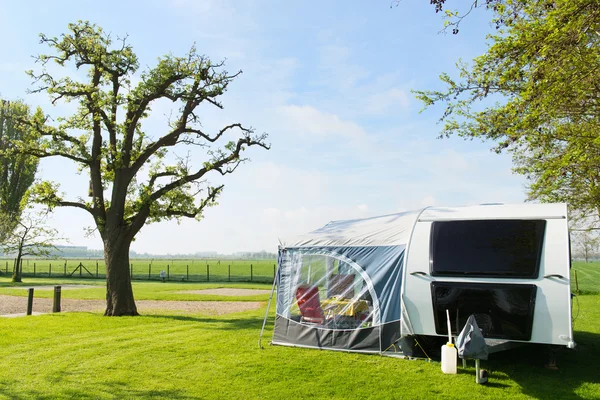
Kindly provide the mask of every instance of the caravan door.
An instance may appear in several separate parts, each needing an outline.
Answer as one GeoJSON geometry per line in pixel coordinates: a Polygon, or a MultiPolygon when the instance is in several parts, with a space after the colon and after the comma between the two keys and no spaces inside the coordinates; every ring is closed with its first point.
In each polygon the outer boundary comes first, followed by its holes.
{"type": "Polygon", "coordinates": [[[416,223],[408,249],[403,301],[411,332],[402,333],[447,336],[446,309],[450,314],[452,334],[457,336],[470,314],[474,314],[486,337],[516,341],[573,346],[569,266],[570,262],[566,210],[564,205],[524,205],[511,210],[506,206],[487,207],[484,215],[477,206],[458,209],[444,209],[444,214],[433,210],[422,214],[416,223]]]}

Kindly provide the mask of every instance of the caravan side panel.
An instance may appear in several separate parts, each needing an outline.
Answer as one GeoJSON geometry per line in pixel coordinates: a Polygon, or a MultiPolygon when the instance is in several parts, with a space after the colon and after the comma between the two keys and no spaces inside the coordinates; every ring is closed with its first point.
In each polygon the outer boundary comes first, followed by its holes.
{"type": "MultiPolygon", "coordinates": [[[[447,330],[444,307],[450,309],[453,335],[457,335],[470,313],[475,313],[488,328],[487,337],[529,342],[572,346],[569,244],[565,206],[564,214],[540,216],[510,215],[503,208],[493,207],[488,215],[462,215],[458,216],[446,215],[442,218],[422,218],[416,225],[409,248],[406,264],[405,286],[403,300],[414,334],[446,336],[447,330]],[[464,233],[465,242],[455,246],[451,243],[462,238],[459,234],[447,239],[452,249],[446,251],[456,251],[451,261],[458,263],[455,273],[440,274],[432,269],[432,249],[436,244],[431,228],[439,221],[478,221],[483,223],[463,224],[461,226],[485,226],[487,220],[489,226],[518,225],[520,221],[530,225],[543,226],[543,234],[540,238],[539,270],[518,277],[515,271],[522,267],[506,267],[520,250],[511,250],[501,242],[517,239],[500,236],[499,243],[485,244],[498,253],[497,267],[502,271],[495,276],[483,265],[477,266],[477,252],[481,250],[482,243],[471,244],[473,251],[469,253],[469,237],[477,238],[478,233],[471,231],[464,233]],[[493,208],[502,210],[502,215],[493,216],[493,208]],[[466,271],[461,270],[466,264],[476,266],[466,271]]],[[[489,232],[481,232],[479,236],[491,236],[489,232]]],[[[517,243],[526,239],[518,239],[517,243]]]]}

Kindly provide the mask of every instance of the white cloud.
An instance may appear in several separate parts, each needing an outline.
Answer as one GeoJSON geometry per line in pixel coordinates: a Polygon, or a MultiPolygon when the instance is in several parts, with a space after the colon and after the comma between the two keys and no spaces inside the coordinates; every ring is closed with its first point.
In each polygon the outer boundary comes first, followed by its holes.
{"type": "Polygon", "coordinates": [[[357,124],[353,122],[343,120],[337,115],[321,111],[311,106],[286,105],[278,108],[277,111],[280,116],[285,119],[287,124],[289,125],[289,129],[301,135],[312,135],[321,138],[336,136],[352,140],[359,140],[366,137],[365,131],[357,124]]]}
{"type": "Polygon", "coordinates": [[[351,89],[357,85],[360,81],[367,78],[370,74],[367,69],[355,62],[352,56],[352,50],[347,46],[331,44],[327,44],[319,48],[319,60],[320,68],[325,72],[322,74],[328,78],[322,78],[321,83],[338,89],[346,90],[351,89]]]}
{"type": "Polygon", "coordinates": [[[303,206],[299,208],[291,210],[285,211],[283,215],[284,215],[285,219],[290,220],[305,220],[309,216],[309,212],[307,208],[303,206]]]}
{"type": "Polygon", "coordinates": [[[436,199],[431,195],[426,195],[421,201],[421,205],[425,207],[428,206],[432,206],[436,204],[436,199]]]}
{"type": "Polygon", "coordinates": [[[404,89],[397,88],[392,88],[385,91],[375,93],[369,96],[367,100],[367,106],[365,111],[370,114],[379,115],[389,113],[404,111],[408,109],[410,105],[409,97],[404,89]]]}
{"type": "Polygon", "coordinates": [[[281,211],[277,208],[275,208],[271,207],[273,208],[268,208],[263,210],[263,214],[268,218],[277,218],[281,216],[281,211]]]}
{"type": "MultiPolygon", "coordinates": [[[[464,172],[474,167],[468,160],[469,158],[474,163],[481,153],[471,154],[465,153],[461,154],[453,149],[447,149],[437,154],[428,156],[428,164],[431,168],[444,173],[449,173],[464,172]]],[[[487,152],[485,155],[490,156],[487,152]]]]}
{"type": "Polygon", "coordinates": [[[327,92],[328,96],[318,99],[320,107],[324,107],[343,116],[380,116],[397,117],[400,112],[405,113],[410,107],[410,97],[408,93],[409,81],[399,73],[386,71],[382,73],[378,68],[373,66],[369,59],[365,59],[365,49],[355,43],[350,46],[327,34],[319,50],[318,67],[316,73],[308,77],[310,85],[327,92]]]}

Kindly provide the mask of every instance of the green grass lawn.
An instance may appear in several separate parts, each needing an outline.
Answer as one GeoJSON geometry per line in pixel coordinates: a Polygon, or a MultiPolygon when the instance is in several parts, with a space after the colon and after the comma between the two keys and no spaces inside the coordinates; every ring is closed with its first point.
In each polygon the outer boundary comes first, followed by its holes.
{"type": "Polygon", "coordinates": [[[579,293],[584,294],[600,294],[600,262],[587,263],[575,261],[572,265],[571,273],[572,289],[574,293],[577,289],[575,281],[575,275],[577,275],[579,293]]]}
{"type": "MultiPolygon", "coordinates": [[[[411,361],[378,356],[271,346],[266,345],[271,337],[272,319],[264,338],[265,350],[258,349],[257,341],[265,309],[225,316],[151,314],[139,317],[108,318],[92,313],[53,314],[0,320],[0,399],[114,398],[217,399],[339,399],[372,398],[376,399],[455,398],[519,399],[524,398],[557,399],[600,399],[600,374],[597,369],[600,356],[600,295],[597,282],[600,277],[600,264],[575,264],[582,293],[575,304],[575,336],[578,346],[576,350],[562,350],[559,355],[559,372],[543,369],[545,360],[543,347],[530,346],[492,355],[482,366],[491,371],[490,384],[475,385],[473,364],[453,376],[441,374],[439,362],[411,361]]],[[[158,297],[168,294],[136,283],[136,298],[144,292],[158,297]]],[[[1,291],[11,290],[4,281],[1,291]]],[[[170,284],[164,284],[164,292],[170,292],[170,284]]],[[[194,284],[174,285],[186,289],[194,284]]]]}

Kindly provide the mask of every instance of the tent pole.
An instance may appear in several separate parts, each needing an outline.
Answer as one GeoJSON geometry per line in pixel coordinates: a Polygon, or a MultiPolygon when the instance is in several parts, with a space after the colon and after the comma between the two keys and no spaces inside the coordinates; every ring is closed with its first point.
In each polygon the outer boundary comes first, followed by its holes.
{"type": "Polygon", "coordinates": [[[259,338],[258,342],[259,348],[263,349],[262,345],[261,343],[268,316],[269,311],[273,296],[276,285],[278,273],[279,273],[279,269],[278,269],[275,276],[273,283],[272,288],[264,318],[259,338]]]}

